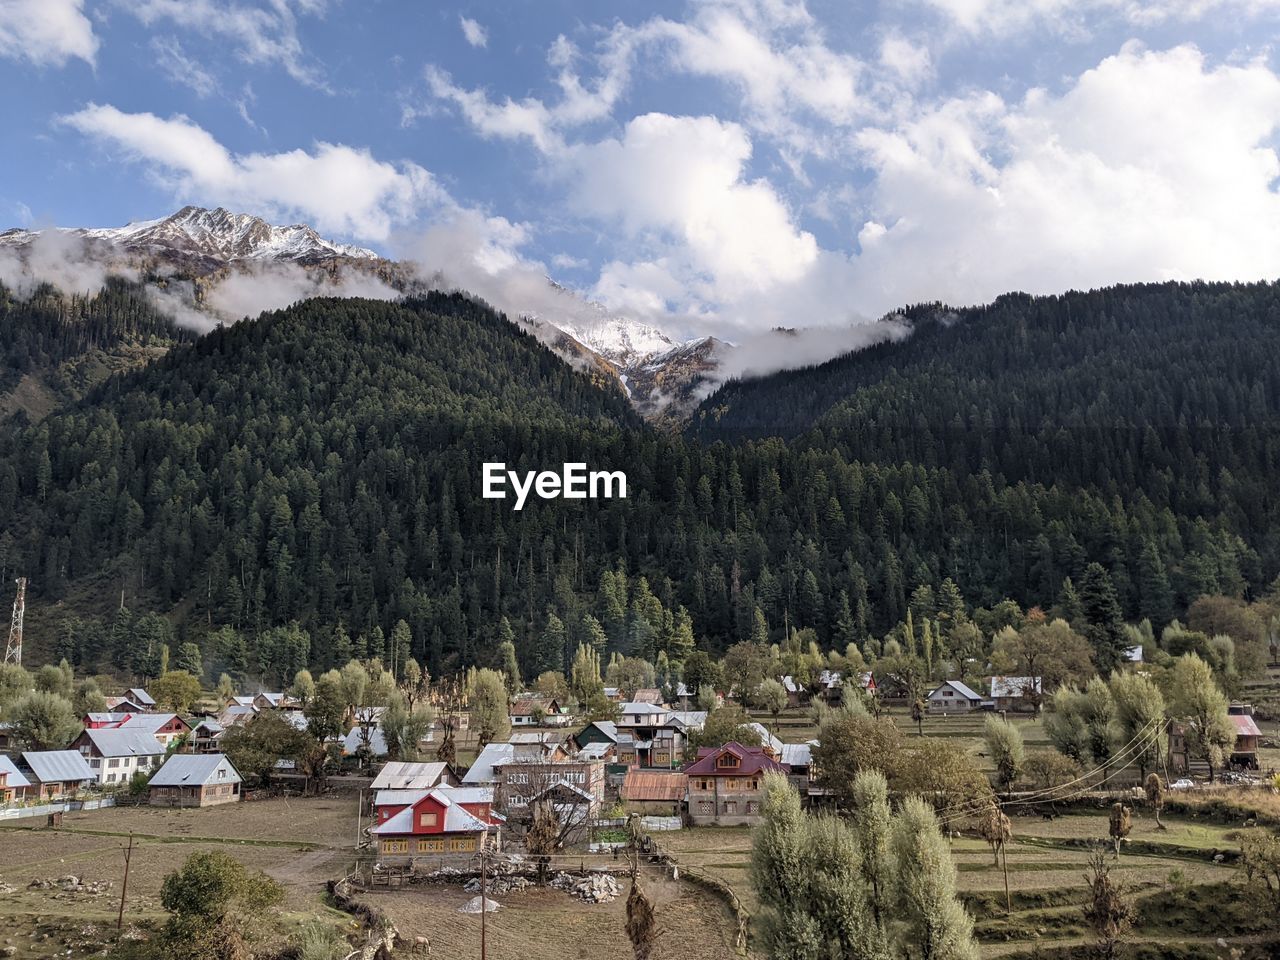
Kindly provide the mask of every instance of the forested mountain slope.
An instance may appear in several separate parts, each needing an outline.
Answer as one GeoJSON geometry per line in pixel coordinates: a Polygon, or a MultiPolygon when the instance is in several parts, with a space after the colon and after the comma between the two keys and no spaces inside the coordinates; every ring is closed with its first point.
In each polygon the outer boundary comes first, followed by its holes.
{"type": "MultiPolygon", "coordinates": [[[[314,300],[212,333],[138,372],[113,378],[76,406],[0,438],[0,574],[32,577],[30,644],[78,663],[147,673],[161,641],[192,640],[202,645],[206,667],[278,681],[304,663],[327,668],[353,654],[386,653],[398,620],[410,626],[412,652],[434,672],[492,659],[508,622],[528,672],[563,667],[580,641],[647,657],[682,658],[694,644],[713,650],[791,625],[812,628],[824,649],[882,634],[904,618],[912,592],[924,584],[946,597],[949,577],[972,605],[1073,603],[1069,586],[1093,560],[1104,565],[1126,616],[1150,615],[1158,627],[1200,594],[1253,592],[1274,577],[1272,523],[1253,527],[1242,518],[1274,510],[1260,474],[1245,472],[1231,485],[1205,467],[1208,509],[1185,509],[1182,500],[1110,496],[1102,487],[1007,480],[998,470],[954,468],[952,453],[905,463],[891,442],[914,443],[907,399],[899,405],[891,382],[913,390],[920,424],[948,423],[956,407],[910,366],[865,381],[897,415],[876,448],[839,441],[829,450],[815,433],[790,446],[778,440],[708,445],[645,426],[613,383],[577,372],[501,317],[464,297],[435,295],[401,305],[365,300],[314,300]],[[627,500],[530,502],[523,511],[480,496],[481,463],[501,459],[517,470],[556,468],[567,460],[628,473],[627,500]],[[123,588],[130,611],[116,611],[123,588]]],[[[967,406],[990,402],[997,412],[1015,408],[995,395],[1006,377],[990,359],[974,368],[967,406]]],[[[1012,343],[1004,355],[1013,381],[1035,382],[1018,364],[1052,365],[1052,353],[1015,359],[1012,343]]],[[[963,328],[958,324],[919,333],[922,355],[963,328]]],[[[1277,454],[1273,447],[1240,452],[1258,465],[1277,454]]],[[[1217,377],[1203,389],[1229,395],[1235,381],[1217,377]]],[[[1038,343],[1037,316],[1026,316],[1027,338],[1038,343]]],[[[1127,295],[1116,292],[1112,310],[1126,310],[1127,295]]],[[[1273,403],[1274,380],[1260,388],[1273,403]]]]}
{"type": "Polygon", "coordinates": [[[22,297],[0,283],[0,419],[21,412],[34,419],[75,398],[113,372],[144,364],[177,343],[194,341],[196,333],[179,327],[155,308],[138,286],[114,279],[95,295],[65,295],[45,285],[22,297]]]}
{"type": "Polygon", "coordinates": [[[1272,570],[1280,559],[1280,291],[1278,284],[1170,284],[1119,287],[1053,297],[1005,296],[988,306],[955,311],[932,304],[903,311],[916,331],[902,342],[886,343],[815,367],[727,385],[701,405],[690,427],[704,441],[781,435],[804,449],[834,449],[860,461],[944,466],[958,475],[988,471],[1006,479],[1081,488],[1190,517],[1217,518],[1261,547],[1272,570]]]}

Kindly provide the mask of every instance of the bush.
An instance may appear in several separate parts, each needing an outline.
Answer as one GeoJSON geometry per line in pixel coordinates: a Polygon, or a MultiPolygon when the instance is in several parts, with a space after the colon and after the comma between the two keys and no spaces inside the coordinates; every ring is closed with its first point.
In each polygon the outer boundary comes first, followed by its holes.
{"type": "Polygon", "coordinates": [[[346,939],[333,927],[317,919],[311,919],[304,923],[292,940],[298,960],[342,960],[350,950],[350,946],[346,939]]]}

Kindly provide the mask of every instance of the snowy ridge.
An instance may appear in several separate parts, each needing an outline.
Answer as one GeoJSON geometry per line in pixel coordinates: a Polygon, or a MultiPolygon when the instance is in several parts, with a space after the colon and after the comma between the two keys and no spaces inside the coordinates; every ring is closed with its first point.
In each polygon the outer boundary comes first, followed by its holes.
{"type": "MultiPolygon", "coordinates": [[[[333,242],[322,237],[310,226],[303,224],[276,226],[255,215],[232,213],[221,207],[211,209],[187,205],[170,216],[154,220],[136,221],[119,228],[54,228],[61,234],[114,244],[131,251],[175,252],[227,261],[252,260],[318,260],[339,257],[366,260],[378,260],[378,254],[369,249],[333,242]]],[[[0,245],[22,246],[35,240],[43,231],[11,230],[0,234],[0,245]]]]}

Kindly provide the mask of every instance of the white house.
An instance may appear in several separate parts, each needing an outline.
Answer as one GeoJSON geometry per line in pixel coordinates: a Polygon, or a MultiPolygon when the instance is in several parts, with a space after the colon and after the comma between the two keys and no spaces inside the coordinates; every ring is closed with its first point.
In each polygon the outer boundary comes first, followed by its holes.
{"type": "Polygon", "coordinates": [[[962,682],[958,680],[949,680],[942,683],[928,695],[928,708],[930,713],[939,713],[943,714],[968,712],[980,708],[983,698],[962,682]]]}
{"type": "Polygon", "coordinates": [[[144,729],[85,729],[71,745],[85,758],[99,783],[105,785],[125,784],[138,771],[149,774],[159,766],[167,750],[151,733],[144,729]]]}

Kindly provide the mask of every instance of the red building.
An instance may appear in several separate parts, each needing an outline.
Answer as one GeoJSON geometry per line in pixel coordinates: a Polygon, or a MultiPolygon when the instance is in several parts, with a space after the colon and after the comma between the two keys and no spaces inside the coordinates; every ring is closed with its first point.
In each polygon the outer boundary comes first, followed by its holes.
{"type": "Polygon", "coordinates": [[[501,818],[492,812],[493,789],[485,787],[447,788],[439,787],[428,791],[387,790],[379,791],[374,802],[376,824],[370,831],[376,840],[379,858],[383,860],[435,854],[470,854],[478,851],[485,833],[501,822],[501,818]]]}

